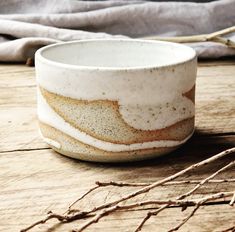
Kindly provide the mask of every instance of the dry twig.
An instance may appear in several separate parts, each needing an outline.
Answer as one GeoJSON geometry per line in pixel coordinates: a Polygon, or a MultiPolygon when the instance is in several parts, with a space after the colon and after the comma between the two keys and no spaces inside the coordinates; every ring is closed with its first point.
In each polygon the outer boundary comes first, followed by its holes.
{"type": "MultiPolygon", "coordinates": [[[[117,182],[113,181],[107,182],[101,182],[97,181],[96,184],[97,184],[101,187],[113,186],[122,187],[135,187],[148,186],[152,184],[153,183],[141,183],[123,182],[117,182]]],[[[163,184],[163,186],[179,185],[190,184],[198,184],[202,181],[198,180],[182,180],[178,181],[174,181],[168,182],[163,184]]],[[[231,182],[235,182],[235,179],[217,179],[213,180],[209,180],[206,182],[211,183],[220,183],[231,182]]]]}
{"type": "Polygon", "coordinates": [[[235,201],[235,191],[233,195],[233,196],[229,204],[231,206],[233,206],[235,201]]]}
{"type": "Polygon", "coordinates": [[[201,206],[206,202],[210,201],[208,200],[213,200],[221,198],[223,198],[229,195],[230,194],[219,193],[217,194],[211,195],[210,197],[206,197],[202,199],[197,201],[197,203],[195,207],[189,215],[183,219],[181,223],[175,227],[169,230],[168,232],[171,232],[176,231],[184,225],[196,212],[199,208],[201,206]]]}
{"type": "MultiPolygon", "coordinates": [[[[153,183],[140,183],[122,182],[117,182],[113,181],[107,182],[103,182],[97,181],[95,186],[86,191],[82,196],[77,199],[72,203],[69,206],[65,213],[71,213],[80,212],[80,210],[75,208],[76,209],[71,209],[72,205],[73,206],[81,200],[86,196],[92,192],[98,189],[98,188],[111,186],[122,187],[139,187],[148,186],[152,184],[153,183]]],[[[188,184],[199,184],[203,181],[195,180],[182,180],[180,181],[173,181],[163,184],[163,186],[179,185],[188,184]]],[[[235,182],[235,179],[221,179],[213,180],[209,179],[205,182],[212,183],[222,183],[235,182]]]]}
{"type": "Polygon", "coordinates": [[[141,231],[142,228],[146,222],[150,217],[158,215],[160,212],[169,207],[169,205],[167,204],[165,205],[164,205],[158,209],[154,211],[149,211],[146,216],[141,222],[137,228],[136,228],[135,232],[141,231]]]}
{"type": "Polygon", "coordinates": [[[173,228],[168,231],[169,232],[177,231],[180,227],[181,227],[194,215],[201,205],[202,204],[197,204],[190,214],[186,217],[184,218],[180,224],[173,228]]]}
{"type": "Polygon", "coordinates": [[[229,228],[222,231],[220,232],[235,232],[235,226],[231,226],[233,227],[229,227],[229,228]]]}
{"type": "MultiPolygon", "coordinates": [[[[184,210],[189,206],[195,206],[194,210],[185,218],[183,220],[179,225],[170,230],[171,231],[173,231],[177,230],[187,222],[195,213],[199,208],[201,206],[207,202],[211,200],[215,200],[233,195],[233,192],[229,192],[225,193],[222,192],[215,194],[205,197],[201,199],[193,200],[189,200],[185,201],[181,200],[174,200],[167,202],[165,202],[166,204],[160,208],[155,211],[149,212],[148,212],[146,216],[141,222],[135,231],[136,232],[141,231],[142,228],[146,222],[146,221],[150,219],[150,217],[155,216],[162,211],[167,208],[174,205],[175,206],[181,206],[182,208],[182,210],[184,210]]],[[[175,198],[178,199],[179,199],[179,197],[175,198]]]]}
{"type": "MultiPolygon", "coordinates": [[[[147,192],[152,189],[169,181],[173,180],[178,177],[186,173],[187,172],[194,170],[194,169],[205,165],[223,157],[234,152],[235,152],[235,148],[231,148],[220,153],[207,159],[195,164],[188,167],[189,168],[184,169],[181,171],[162,180],[156,182],[139,190],[133,192],[119,199],[102,205],[94,208],[89,212],[94,212],[98,210],[104,209],[99,213],[99,215],[103,215],[103,212],[107,213],[107,209],[105,209],[119,203],[136,196],[147,192]]],[[[81,231],[85,228],[93,223],[92,219],[91,219],[83,225],[81,226],[82,230],[79,230],[77,231],[81,231]]]]}
{"type": "Polygon", "coordinates": [[[64,213],[68,213],[67,212],[69,213],[72,212],[71,209],[71,207],[81,200],[86,196],[98,188],[99,188],[99,185],[97,185],[87,191],[80,197],[74,201],[74,202],[69,205],[68,210],[64,213]]]}
{"type": "Polygon", "coordinates": [[[219,43],[232,48],[235,48],[235,42],[227,38],[223,38],[222,36],[235,32],[235,26],[233,26],[219,31],[208,34],[197,35],[187,36],[168,37],[160,37],[156,36],[148,37],[144,37],[144,39],[153,40],[157,40],[173,42],[181,43],[185,43],[204,42],[209,42],[207,41],[219,43]]]}
{"type": "Polygon", "coordinates": [[[62,221],[66,219],[66,216],[61,215],[52,213],[50,212],[48,215],[48,216],[41,220],[37,221],[31,225],[19,231],[21,232],[25,232],[40,224],[44,224],[45,223],[49,220],[52,219],[59,219],[57,220],[62,221]]]}
{"type": "MultiPolygon", "coordinates": [[[[42,224],[53,218],[57,219],[63,222],[68,222],[88,217],[91,217],[91,219],[87,220],[79,229],[74,231],[82,231],[86,228],[94,223],[98,222],[104,216],[118,210],[124,210],[128,209],[142,206],[150,204],[163,205],[155,211],[149,213],[141,223],[136,231],[140,230],[148,219],[153,215],[157,215],[161,211],[170,206],[181,206],[183,210],[189,206],[194,205],[195,209],[179,224],[177,228],[181,227],[184,224],[191,218],[201,205],[202,205],[206,202],[225,197],[226,196],[233,196],[231,201],[233,204],[234,192],[225,193],[221,192],[201,199],[193,200],[166,200],[164,201],[160,200],[146,201],[123,205],[119,204],[125,201],[133,198],[139,195],[150,191],[158,186],[171,182],[178,177],[190,171],[194,170],[207,164],[215,161],[230,154],[235,152],[235,148],[231,148],[209,158],[188,167],[168,177],[150,184],[142,183],[138,183],[133,185],[133,183],[115,182],[96,182],[96,186],[92,188],[85,193],[70,205],[66,215],[60,215],[52,213],[44,219],[32,224],[32,225],[20,231],[24,232],[29,230],[37,225],[42,224]],[[87,211],[78,211],[72,215],[68,215],[72,211],[71,207],[90,193],[100,187],[110,186],[108,185],[118,186],[120,187],[127,186],[144,187],[134,191],[114,201],[106,203],[87,211]]],[[[211,178],[230,167],[235,163],[231,161],[231,163],[222,168],[210,176],[205,179],[201,181],[192,181],[193,183],[197,182],[199,187],[203,184],[207,182],[212,182],[211,178]]],[[[228,181],[229,180],[216,180],[220,183],[228,181]]],[[[188,194],[192,194],[194,191],[191,190],[188,194]]],[[[180,184],[180,181],[176,182],[180,184]]]]}
{"type": "Polygon", "coordinates": [[[150,185],[133,192],[117,200],[107,203],[106,203],[94,208],[90,211],[91,213],[97,211],[114,205],[136,196],[147,192],[167,182],[171,181],[184,174],[197,168],[208,164],[209,163],[213,162],[223,157],[235,152],[235,148],[230,148],[232,149],[228,149],[216,155],[197,163],[190,166],[168,177],[161,180],[157,181],[150,185]]]}
{"type": "Polygon", "coordinates": [[[208,177],[204,179],[199,183],[192,189],[186,193],[184,194],[183,194],[176,199],[183,199],[188,196],[192,194],[193,193],[204,184],[209,181],[209,180],[213,178],[217,175],[223,171],[224,171],[230,168],[235,165],[235,161],[233,161],[231,162],[227,165],[223,167],[208,177]]]}
{"type": "MultiPolygon", "coordinates": [[[[80,232],[82,231],[90,225],[94,223],[96,223],[104,216],[114,212],[115,211],[119,210],[130,209],[141,206],[148,205],[156,204],[157,205],[178,206],[186,207],[189,206],[197,206],[194,208],[198,208],[206,202],[211,201],[209,200],[214,200],[226,197],[233,195],[233,192],[224,192],[216,194],[215,194],[205,197],[201,199],[191,200],[156,200],[144,201],[130,204],[126,205],[122,205],[118,204],[114,206],[105,209],[96,214],[95,216],[83,224],[79,229],[73,231],[80,232]]],[[[179,228],[191,217],[193,216],[197,209],[192,213],[190,215],[192,216],[189,216],[183,220],[183,222],[177,227],[179,228]]]]}

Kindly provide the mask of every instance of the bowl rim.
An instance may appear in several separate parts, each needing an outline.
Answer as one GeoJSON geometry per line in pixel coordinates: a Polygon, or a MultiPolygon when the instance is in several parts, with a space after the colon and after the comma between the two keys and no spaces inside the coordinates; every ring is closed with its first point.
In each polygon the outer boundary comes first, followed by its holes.
{"type": "Polygon", "coordinates": [[[45,46],[37,50],[35,54],[35,62],[37,67],[37,60],[45,64],[59,68],[65,68],[75,70],[82,70],[109,71],[131,71],[159,69],[163,68],[172,67],[189,62],[197,58],[197,55],[195,50],[189,46],[186,45],[173,42],[164,41],[158,40],[150,40],[129,38],[127,39],[123,38],[119,39],[115,38],[104,38],[100,39],[89,39],[75,40],[67,42],[61,42],[45,46]],[[113,67],[95,66],[77,65],[64,63],[52,60],[44,57],[42,53],[49,49],[52,49],[61,46],[79,43],[90,42],[95,42],[97,41],[110,41],[129,42],[133,41],[137,42],[146,43],[168,45],[172,45],[176,47],[180,47],[188,49],[188,51],[192,53],[192,55],[182,60],[168,64],[159,65],[143,66],[120,67],[113,67]]]}

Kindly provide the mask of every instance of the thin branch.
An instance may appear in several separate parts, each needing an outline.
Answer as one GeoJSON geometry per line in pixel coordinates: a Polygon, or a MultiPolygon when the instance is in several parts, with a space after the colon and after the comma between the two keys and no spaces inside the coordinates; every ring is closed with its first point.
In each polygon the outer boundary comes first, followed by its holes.
{"type": "Polygon", "coordinates": [[[137,232],[141,231],[142,228],[146,222],[150,217],[155,216],[168,207],[169,207],[168,203],[167,205],[164,205],[158,209],[157,210],[148,212],[145,218],[144,218],[136,229],[135,232],[137,232]]]}
{"type": "Polygon", "coordinates": [[[87,215],[89,214],[85,211],[84,211],[82,212],[81,212],[71,216],[69,215],[63,215],[52,213],[51,213],[43,219],[37,221],[31,225],[25,228],[20,230],[20,232],[24,232],[28,231],[36,226],[40,224],[43,224],[52,219],[56,219],[60,221],[61,222],[69,222],[80,219],[95,216],[93,213],[93,215],[91,214],[87,215]]]}
{"type": "Polygon", "coordinates": [[[233,48],[235,48],[235,42],[234,42],[231,40],[227,38],[218,37],[214,37],[209,40],[210,41],[220,43],[226,46],[233,48]]]}
{"type": "Polygon", "coordinates": [[[207,34],[194,35],[188,36],[183,36],[167,37],[153,36],[143,37],[144,39],[161,40],[170,40],[174,42],[188,43],[189,42],[202,42],[207,41],[211,39],[216,37],[220,37],[224,35],[230,34],[234,32],[235,32],[235,26],[234,26],[221,30],[211,33],[207,34]]]}
{"type": "Polygon", "coordinates": [[[118,207],[118,205],[116,205],[111,207],[110,207],[106,209],[104,209],[96,214],[91,220],[89,220],[82,225],[79,229],[75,229],[71,231],[76,232],[80,232],[82,231],[89,226],[94,223],[97,223],[100,219],[101,218],[106,215],[107,215],[112,212],[116,210],[118,207]]]}
{"type": "Polygon", "coordinates": [[[183,219],[181,223],[172,229],[171,229],[167,232],[171,232],[176,231],[184,225],[196,212],[199,208],[201,206],[206,202],[210,201],[208,200],[213,200],[221,198],[223,198],[229,195],[230,194],[217,193],[219,194],[214,194],[209,197],[206,197],[200,200],[198,200],[196,205],[192,212],[186,217],[183,219]]]}
{"type": "MultiPolygon", "coordinates": [[[[148,219],[150,219],[150,217],[155,216],[160,212],[169,207],[173,205],[176,206],[182,206],[182,209],[186,208],[189,206],[196,206],[195,208],[191,213],[191,214],[184,219],[183,220],[177,227],[180,227],[189,220],[190,217],[192,217],[199,207],[197,207],[198,205],[202,205],[206,202],[230,196],[234,193],[232,192],[223,192],[215,194],[199,199],[189,200],[183,201],[185,200],[174,200],[168,201],[168,203],[157,210],[156,211],[148,212],[148,214],[146,216],[141,222],[135,231],[136,232],[141,231],[141,230],[148,219]]],[[[175,228],[172,229],[175,229],[176,227],[175,228]]],[[[163,205],[163,202],[162,203],[163,205]]]]}
{"type": "Polygon", "coordinates": [[[19,231],[21,232],[25,232],[40,224],[44,224],[45,223],[49,220],[52,219],[56,219],[60,221],[66,220],[66,218],[68,217],[64,216],[58,214],[50,213],[47,217],[41,220],[37,221],[31,225],[19,231]]]}
{"type": "Polygon", "coordinates": [[[199,183],[192,189],[186,193],[178,197],[177,199],[183,199],[188,196],[192,194],[193,193],[204,184],[210,180],[211,179],[215,177],[215,176],[228,169],[235,165],[235,161],[230,162],[228,165],[227,165],[223,167],[208,177],[204,179],[199,183]]]}
{"type": "Polygon", "coordinates": [[[206,36],[208,35],[193,35],[191,36],[183,36],[167,37],[155,36],[147,37],[143,37],[143,39],[150,40],[155,40],[166,41],[180,43],[186,43],[201,42],[205,42],[207,41],[206,36]]]}
{"type": "MultiPolygon", "coordinates": [[[[89,226],[94,223],[97,223],[102,217],[111,213],[118,210],[121,210],[133,208],[141,206],[155,204],[160,205],[164,204],[164,206],[163,206],[156,211],[148,213],[148,217],[146,220],[150,217],[150,213],[152,217],[152,215],[156,215],[161,211],[166,208],[170,205],[179,206],[188,206],[199,205],[199,201],[200,203],[200,207],[204,202],[209,201],[210,198],[215,200],[226,196],[230,196],[234,193],[230,192],[226,192],[228,193],[222,193],[213,195],[213,197],[209,196],[207,200],[203,198],[203,203],[202,200],[192,200],[188,201],[180,200],[159,200],[153,201],[155,200],[149,201],[144,201],[126,205],[116,205],[109,208],[107,208],[99,213],[98,213],[90,220],[85,223],[78,229],[71,230],[74,232],[81,232],[89,226]]],[[[138,227],[136,231],[139,231],[138,227]]],[[[187,221],[185,220],[184,224],[187,221]]]]}
{"type": "Polygon", "coordinates": [[[178,225],[172,229],[171,229],[167,232],[171,232],[176,231],[181,227],[194,215],[201,205],[202,204],[197,204],[190,214],[182,220],[182,222],[178,225]]]}
{"type": "MultiPolygon", "coordinates": [[[[114,186],[121,187],[139,187],[148,186],[152,184],[150,183],[144,183],[118,182],[113,181],[107,182],[102,182],[98,181],[97,180],[96,185],[98,185],[90,189],[86,192],[69,206],[69,209],[64,213],[73,213],[80,212],[80,210],[75,208],[76,209],[71,209],[72,206],[76,203],[82,199],[87,195],[95,190],[100,187],[114,186]]],[[[173,181],[163,184],[163,186],[177,185],[186,184],[199,184],[203,181],[195,180],[183,180],[181,181],[173,181]]],[[[210,179],[205,182],[212,183],[220,183],[235,182],[235,179],[226,179],[210,180],[210,179]]]]}
{"type": "Polygon", "coordinates": [[[233,227],[230,227],[220,232],[235,232],[235,226],[231,226],[233,227]]]}
{"type": "Polygon", "coordinates": [[[147,192],[156,187],[161,185],[165,183],[173,180],[182,175],[199,167],[206,165],[219,159],[235,152],[235,146],[234,148],[228,149],[217,154],[209,158],[197,163],[190,166],[168,177],[161,180],[155,182],[150,185],[145,187],[126,195],[127,196],[122,197],[117,200],[112,201],[101,205],[90,210],[89,213],[92,213],[99,210],[109,207],[124,201],[128,199],[132,198],[136,196],[147,192]]]}
{"type": "Polygon", "coordinates": [[[233,206],[235,201],[235,191],[233,195],[233,196],[229,204],[231,206],[233,206]]]}
{"type": "Polygon", "coordinates": [[[220,43],[229,47],[235,48],[235,43],[232,41],[226,38],[224,38],[220,37],[234,32],[235,32],[235,26],[234,26],[218,31],[208,34],[195,35],[189,36],[185,36],[167,37],[154,36],[150,37],[145,37],[142,39],[155,40],[168,41],[172,42],[183,43],[205,42],[208,41],[220,43]]]}
{"type": "Polygon", "coordinates": [[[216,37],[228,34],[235,32],[235,26],[234,26],[220,30],[216,32],[214,32],[208,35],[207,37],[210,38],[216,37]]]}
{"type": "Polygon", "coordinates": [[[218,199],[232,196],[235,193],[231,192],[222,192],[214,194],[202,198],[189,200],[150,200],[142,201],[134,203],[123,205],[117,204],[115,210],[123,210],[130,209],[143,206],[150,205],[154,205],[152,204],[159,205],[164,205],[166,204],[170,206],[183,206],[181,207],[188,206],[194,206],[200,203],[201,204],[212,200],[213,201],[218,199]]]}
{"type": "Polygon", "coordinates": [[[73,202],[69,205],[68,210],[67,209],[65,213],[69,212],[70,214],[71,210],[71,207],[81,200],[90,193],[92,192],[98,188],[99,188],[99,185],[97,185],[87,191],[80,197],[73,202]]]}
{"type": "MultiPolygon", "coordinates": [[[[122,205],[118,204],[104,209],[99,212],[93,217],[89,220],[84,223],[79,229],[75,230],[72,231],[76,232],[81,232],[89,226],[94,223],[97,223],[102,217],[111,213],[117,210],[124,209],[128,209],[146,205],[153,204],[161,205],[162,204],[166,205],[183,206],[201,205],[206,202],[210,200],[214,200],[222,198],[233,195],[233,192],[223,192],[215,194],[199,199],[193,200],[169,200],[161,201],[163,200],[137,202],[137,203],[130,204],[126,205],[122,205]]],[[[182,226],[190,217],[183,223],[182,226]]]]}
{"type": "MultiPolygon", "coordinates": [[[[146,182],[141,183],[123,182],[117,182],[113,181],[107,182],[103,182],[97,181],[96,184],[103,187],[109,186],[126,187],[139,187],[148,186],[152,184],[153,183],[144,183],[146,182]]],[[[179,185],[190,184],[198,184],[202,181],[198,180],[182,180],[178,181],[174,181],[168,182],[163,184],[163,186],[179,185]]],[[[220,183],[231,182],[235,182],[235,179],[217,179],[213,180],[209,180],[206,182],[211,183],[220,183]]]]}
{"type": "MultiPolygon", "coordinates": [[[[46,218],[35,223],[25,229],[21,230],[23,232],[27,231],[37,225],[42,224],[51,219],[54,218],[64,222],[64,221],[68,222],[79,219],[84,218],[90,216],[94,216],[83,225],[84,229],[85,228],[93,223],[97,222],[100,218],[106,215],[114,210],[120,209],[120,203],[124,201],[129,199],[134,198],[134,197],[147,192],[156,187],[164,184],[168,182],[172,181],[178,177],[184,175],[184,174],[197,168],[203,166],[207,164],[215,161],[230,154],[235,152],[235,148],[231,148],[219,153],[218,154],[211,157],[202,161],[192,165],[168,177],[161,180],[155,182],[138,190],[126,195],[122,197],[117,200],[106,203],[87,211],[81,211],[73,215],[64,215],[66,216],[55,214],[51,214],[46,217],[46,218]],[[93,213],[100,210],[102,210],[94,215],[91,214],[93,213]]],[[[70,205],[70,209],[77,202],[83,198],[92,191],[93,191],[99,187],[101,187],[98,185],[89,190],[70,205]]]]}
{"type": "Polygon", "coordinates": [[[111,181],[109,182],[103,182],[97,181],[96,184],[98,184],[100,186],[105,187],[110,186],[125,187],[139,187],[148,186],[152,183],[136,183],[120,182],[111,181]]]}

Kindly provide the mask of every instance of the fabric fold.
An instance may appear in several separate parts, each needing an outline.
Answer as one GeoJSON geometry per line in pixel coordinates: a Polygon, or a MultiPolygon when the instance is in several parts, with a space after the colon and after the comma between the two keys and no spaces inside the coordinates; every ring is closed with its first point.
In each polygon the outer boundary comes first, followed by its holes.
{"type": "MultiPolygon", "coordinates": [[[[36,49],[45,45],[62,41],[66,41],[97,38],[118,38],[123,37],[140,38],[148,36],[181,36],[203,34],[209,33],[235,25],[235,0],[223,0],[206,3],[178,2],[161,2],[139,1],[94,1],[54,0],[52,1],[40,0],[36,2],[32,0],[9,0],[0,2],[0,61],[25,61],[29,55],[32,57],[36,49]]],[[[207,43],[202,43],[188,44],[196,50],[199,57],[208,58],[235,55],[235,50],[213,42],[207,43]]],[[[235,36],[232,35],[228,37],[235,41],[235,36]]]]}

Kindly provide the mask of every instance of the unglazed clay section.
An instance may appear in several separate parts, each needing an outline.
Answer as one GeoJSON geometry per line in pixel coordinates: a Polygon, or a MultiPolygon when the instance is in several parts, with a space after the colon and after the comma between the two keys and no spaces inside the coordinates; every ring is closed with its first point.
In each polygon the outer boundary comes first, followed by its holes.
{"type": "Polygon", "coordinates": [[[139,160],[154,157],[168,153],[177,148],[178,147],[161,147],[150,149],[137,150],[133,151],[123,152],[108,152],[104,150],[85,144],[78,140],[44,123],[39,122],[41,134],[43,135],[45,141],[48,142],[51,147],[58,152],[70,157],[85,160],[93,161],[112,162],[122,161],[139,160]],[[59,143],[59,148],[58,146],[59,143]]]}
{"type": "Polygon", "coordinates": [[[194,108],[194,103],[183,94],[192,89],[194,85],[196,76],[196,58],[177,67],[161,67],[159,74],[157,69],[130,71],[115,71],[104,71],[101,75],[99,70],[78,70],[76,73],[71,70],[63,70],[63,68],[41,67],[42,63],[37,63],[38,69],[42,70],[37,74],[37,80],[40,86],[49,91],[56,94],[74,99],[91,101],[100,100],[107,100],[117,102],[120,107],[119,111],[124,121],[134,128],[141,130],[156,130],[165,128],[170,126],[185,119],[191,118],[195,115],[194,108]],[[148,111],[151,107],[155,112],[148,111]]]}
{"type": "MultiPolygon", "coordinates": [[[[39,90],[46,101],[53,110],[68,123],[79,130],[84,132],[89,135],[98,139],[113,143],[126,144],[138,143],[159,140],[176,140],[176,141],[185,139],[188,135],[192,133],[194,126],[194,117],[186,119],[163,129],[148,131],[150,130],[137,130],[124,121],[119,111],[119,106],[117,102],[105,100],[90,101],[78,100],[54,94],[41,88],[39,90]]],[[[156,106],[147,109],[151,115],[155,114],[158,106],[156,106]]]]}
{"type": "Polygon", "coordinates": [[[85,133],[74,127],[68,123],[53,110],[48,104],[42,95],[40,91],[38,91],[38,116],[40,121],[51,126],[72,137],[80,141],[85,144],[107,151],[113,152],[132,151],[136,150],[149,149],[159,147],[173,147],[182,144],[190,138],[193,132],[188,136],[184,139],[179,141],[173,140],[159,140],[155,141],[138,143],[134,143],[129,145],[123,144],[118,144],[112,143],[97,139],[85,133]]]}

